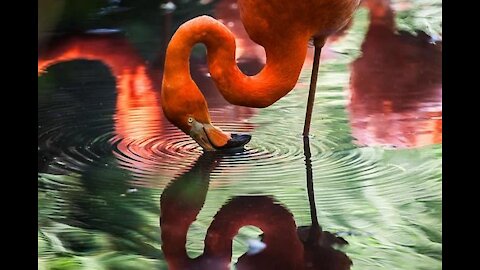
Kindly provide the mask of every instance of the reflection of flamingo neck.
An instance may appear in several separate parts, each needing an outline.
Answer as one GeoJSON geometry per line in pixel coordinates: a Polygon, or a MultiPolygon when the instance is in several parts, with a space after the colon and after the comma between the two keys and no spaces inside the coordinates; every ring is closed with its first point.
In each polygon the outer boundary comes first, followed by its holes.
{"type": "Polygon", "coordinates": [[[167,50],[162,95],[163,108],[167,109],[180,96],[199,96],[200,92],[190,75],[188,59],[192,48],[196,43],[204,43],[207,48],[210,73],[226,100],[233,104],[254,107],[266,107],[287,94],[294,86],[298,78],[305,58],[309,34],[300,33],[298,37],[284,37],[289,41],[265,45],[267,59],[265,67],[255,76],[246,76],[239,69],[235,61],[235,38],[228,28],[211,17],[202,16],[189,21],[181,26],[173,36],[167,50]]]}
{"type": "MultiPolygon", "coordinates": [[[[162,237],[162,250],[169,264],[169,269],[228,269],[232,255],[232,241],[240,228],[247,225],[258,226],[264,233],[264,241],[267,246],[261,253],[253,256],[247,256],[238,263],[258,265],[259,261],[264,260],[269,267],[273,264],[269,260],[274,259],[289,269],[299,269],[299,265],[303,260],[303,247],[296,233],[296,226],[292,214],[283,207],[275,203],[271,198],[260,196],[237,197],[231,200],[218,211],[206,235],[204,254],[195,259],[190,259],[187,255],[185,246],[188,229],[196,218],[204,203],[208,189],[211,170],[217,165],[216,161],[219,156],[204,154],[199,159],[193,168],[187,173],[181,176],[165,189],[161,198],[161,216],[160,220],[162,237]]],[[[281,269],[279,268],[266,268],[270,269],[281,269]]]]}
{"type": "Polygon", "coordinates": [[[171,183],[163,192],[160,200],[161,206],[161,216],[160,220],[162,244],[162,250],[169,265],[169,269],[185,269],[186,265],[191,264],[191,261],[187,255],[185,246],[188,229],[193,222],[200,211],[205,200],[208,189],[210,177],[210,173],[216,165],[217,156],[207,152],[202,155],[188,172],[182,175],[171,183]]]}
{"type": "Polygon", "coordinates": [[[296,225],[291,213],[268,197],[236,197],[221,208],[214,218],[214,220],[208,230],[205,241],[205,249],[204,256],[217,258],[227,266],[231,259],[232,251],[232,241],[240,228],[247,225],[255,226],[261,229],[264,233],[263,241],[266,245],[266,249],[256,256],[244,256],[244,260],[239,260],[239,266],[247,264],[259,267],[262,261],[268,265],[270,269],[276,269],[274,260],[285,269],[300,269],[303,262],[303,246],[298,237],[296,231],[296,225]]]}

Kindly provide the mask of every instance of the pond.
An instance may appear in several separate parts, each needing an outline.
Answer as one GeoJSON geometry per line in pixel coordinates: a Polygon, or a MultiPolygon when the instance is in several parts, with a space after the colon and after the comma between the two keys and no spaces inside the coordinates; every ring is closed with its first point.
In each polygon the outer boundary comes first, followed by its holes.
{"type": "Polygon", "coordinates": [[[441,1],[368,1],[360,7],[348,27],[328,40],[322,52],[310,137],[304,141],[302,134],[314,49],[309,47],[300,78],[292,91],[270,107],[259,109],[231,105],[223,98],[210,77],[203,45],[194,46],[190,60],[191,75],[207,99],[213,123],[226,131],[253,135],[243,150],[224,152],[207,152],[165,118],[159,101],[165,49],[171,36],[182,23],[198,15],[209,14],[227,26],[235,34],[237,62],[241,70],[250,75],[256,74],[266,62],[263,48],[251,41],[243,28],[235,0],[202,1],[180,1],[168,4],[164,1],[70,1],[62,3],[44,0],[39,2],[38,152],[38,269],[157,269],[199,263],[207,257],[216,258],[222,254],[234,263],[257,257],[260,269],[276,269],[271,262],[286,263],[303,247],[312,261],[309,269],[346,269],[352,261],[352,269],[442,269],[442,72],[441,1]],[[311,246],[315,229],[321,228],[323,243],[311,246]],[[322,268],[322,257],[332,265],[322,268]]]}

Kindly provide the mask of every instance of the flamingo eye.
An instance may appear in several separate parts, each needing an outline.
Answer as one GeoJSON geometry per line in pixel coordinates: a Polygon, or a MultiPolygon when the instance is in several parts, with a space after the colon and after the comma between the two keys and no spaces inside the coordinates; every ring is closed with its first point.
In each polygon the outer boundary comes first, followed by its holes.
{"type": "Polygon", "coordinates": [[[191,123],[189,124],[193,123],[193,118],[191,117],[188,118],[188,123],[191,123]]]}

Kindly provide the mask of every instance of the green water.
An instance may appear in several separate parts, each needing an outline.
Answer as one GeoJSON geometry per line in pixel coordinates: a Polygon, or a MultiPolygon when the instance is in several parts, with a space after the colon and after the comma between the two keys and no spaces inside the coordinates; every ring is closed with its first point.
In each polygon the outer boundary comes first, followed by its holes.
{"type": "MultiPolygon", "coordinates": [[[[115,81],[106,67],[96,62],[77,61],[61,63],[51,67],[38,80],[39,105],[38,250],[39,269],[167,269],[167,264],[162,253],[160,233],[160,198],[168,184],[188,172],[202,152],[195,143],[167,123],[158,124],[166,130],[143,142],[125,139],[119,133],[115,81]],[[119,147],[127,140],[126,149],[119,147]]],[[[390,102],[408,103],[408,108],[401,111],[368,111],[360,116],[351,112],[351,63],[362,56],[362,48],[369,25],[368,9],[361,8],[345,36],[330,45],[320,67],[310,139],[314,189],[319,222],[323,229],[340,234],[350,244],[341,248],[353,262],[352,269],[442,269],[442,147],[437,138],[434,143],[427,139],[438,135],[438,127],[431,123],[441,123],[441,92],[429,89],[441,87],[441,77],[429,87],[417,87],[422,77],[411,79],[409,91],[390,98],[390,102]],[[377,125],[369,125],[365,128],[397,130],[387,136],[367,132],[356,126],[366,114],[368,123],[374,123],[376,118],[390,117],[389,113],[400,115],[377,125]],[[423,139],[412,140],[396,140],[400,136],[423,139]],[[352,135],[367,134],[371,140],[352,135]],[[425,119],[425,111],[435,113],[425,119]],[[410,128],[425,125],[421,130],[410,128]]],[[[295,89],[271,107],[246,111],[234,108],[215,96],[206,99],[213,104],[218,101],[211,112],[214,123],[228,131],[243,131],[253,136],[244,153],[224,156],[209,175],[209,187],[203,207],[188,231],[187,252],[191,258],[203,253],[205,234],[218,210],[233,197],[243,195],[271,195],[293,214],[297,226],[311,225],[307,191],[302,132],[311,68],[306,64],[295,89]]],[[[165,23],[153,15],[157,12],[145,6],[145,18],[135,16],[142,8],[127,1],[124,5],[134,8],[122,12],[94,17],[91,12],[105,6],[92,7],[75,23],[86,28],[111,26],[126,31],[126,36],[144,59],[153,61],[162,42],[160,31],[165,23]],[[153,26],[144,26],[148,20],[153,26]]],[[[396,14],[398,30],[422,30],[431,35],[441,35],[441,1],[412,1],[412,5],[396,14]]],[[[174,13],[173,29],[188,18],[212,10],[218,2],[205,5],[190,2],[180,6],[174,13]]],[[[247,250],[247,239],[256,237],[261,232],[255,227],[243,227],[233,242],[233,262],[247,250]]],[[[68,31],[68,5],[56,27],[48,31],[68,31]]],[[[133,120],[149,127],[141,111],[133,120]]],[[[385,102],[376,93],[365,90],[370,99],[385,102]]],[[[412,72],[420,72],[425,64],[424,60],[411,68],[412,72]]],[[[384,65],[372,62],[382,68],[403,68],[402,64],[384,65]]],[[[376,77],[366,79],[374,85],[376,77]]],[[[393,1],[397,4],[408,1],[393,1]]]]}

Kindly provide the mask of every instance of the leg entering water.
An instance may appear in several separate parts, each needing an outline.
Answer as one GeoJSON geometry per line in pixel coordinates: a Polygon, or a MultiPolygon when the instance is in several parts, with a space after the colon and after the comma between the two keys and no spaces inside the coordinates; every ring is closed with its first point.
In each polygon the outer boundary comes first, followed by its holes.
{"type": "Polygon", "coordinates": [[[324,39],[318,38],[314,38],[314,45],[315,47],[313,64],[310,85],[308,99],[307,103],[307,107],[304,126],[303,135],[305,137],[309,135],[312,114],[316,88],[319,67],[320,57],[321,51],[324,44],[324,39]]]}

